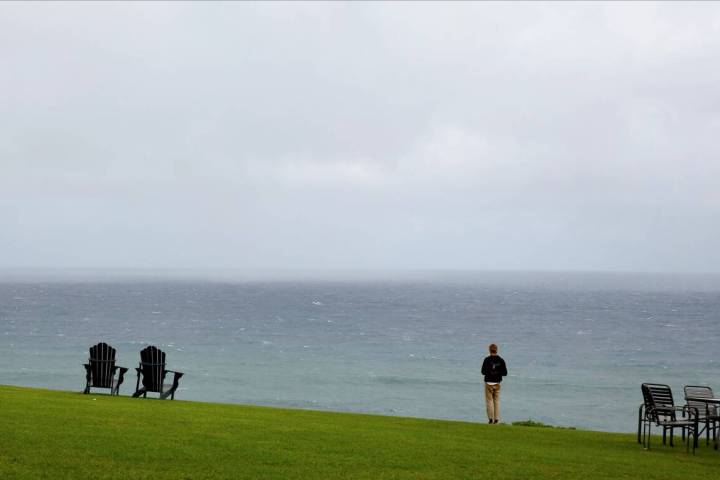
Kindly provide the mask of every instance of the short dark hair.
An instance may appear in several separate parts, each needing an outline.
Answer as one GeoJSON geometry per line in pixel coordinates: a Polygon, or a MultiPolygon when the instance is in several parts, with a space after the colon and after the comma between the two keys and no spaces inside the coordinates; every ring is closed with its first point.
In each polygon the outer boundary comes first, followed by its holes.
{"type": "Polygon", "coordinates": [[[496,354],[498,350],[498,348],[496,344],[493,343],[489,345],[489,352],[492,354],[496,354]]]}

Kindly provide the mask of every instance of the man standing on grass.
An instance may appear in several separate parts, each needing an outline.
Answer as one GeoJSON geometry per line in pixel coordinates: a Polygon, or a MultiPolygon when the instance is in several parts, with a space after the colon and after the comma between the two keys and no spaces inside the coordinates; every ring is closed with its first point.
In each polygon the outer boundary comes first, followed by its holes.
{"type": "Polygon", "coordinates": [[[485,358],[483,362],[481,372],[484,376],[485,386],[485,394],[487,414],[489,420],[489,424],[497,424],[499,420],[500,408],[500,392],[502,377],[507,376],[507,370],[505,362],[497,353],[498,349],[497,344],[490,344],[489,349],[490,355],[485,358]]]}

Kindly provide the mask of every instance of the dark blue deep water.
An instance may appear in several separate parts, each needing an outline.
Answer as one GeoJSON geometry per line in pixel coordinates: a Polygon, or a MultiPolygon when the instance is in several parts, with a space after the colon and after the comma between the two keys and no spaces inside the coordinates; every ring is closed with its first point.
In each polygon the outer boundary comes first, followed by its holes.
{"type": "MultiPolygon", "coordinates": [[[[418,274],[400,279],[256,281],[181,280],[162,277],[65,276],[23,278],[10,275],[0,279],[0,383],[81,391],[88,346],[102,340],[118,348],[120,366],[136,367],[139,349],[154,343],[167,351],[169,368],[185,372],[178,398],[186,399],[480,421],[485,420],[480,365],[489,343],[498,343],[511,373],[503,384],[503,422],[530,418],[554,424],[615,431],[633,430],[642,381],[670,383],[679,398],[684,384],[709,384],[720,390],[720,282],[719,277],[594,274],[418,274]]],[[[130,372],[121,393],[131,395],[136,377],[130,372]]]]}

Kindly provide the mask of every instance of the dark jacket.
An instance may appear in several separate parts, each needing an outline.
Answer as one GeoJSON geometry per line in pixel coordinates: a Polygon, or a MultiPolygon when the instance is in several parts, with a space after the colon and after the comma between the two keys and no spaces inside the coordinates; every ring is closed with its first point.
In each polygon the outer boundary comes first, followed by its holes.
{"type": "Polygon", "coordinates": [[[482,366],[481,372],[484,376],[484,381],[492,383],[500,383],[503,377],[507,375],[507,370],[505,362],[499,355],[490,355],[484,359],[482,366]]]}

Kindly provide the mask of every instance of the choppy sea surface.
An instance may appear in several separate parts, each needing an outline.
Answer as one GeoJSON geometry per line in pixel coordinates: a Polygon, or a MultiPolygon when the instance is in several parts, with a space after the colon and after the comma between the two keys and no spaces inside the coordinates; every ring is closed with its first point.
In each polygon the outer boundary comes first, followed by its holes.
{"type": "Polygon", "coordinates": [[[482,380],[479,369],[489,343],[496,342],[510,369],[502,390],[502,421],[532,419],[559,425],[611,431],[632,431],[641,397],[640,384],[645,381],[671,384],[679,401],[685,384],[708,384],[720,391],[720,276],[529,273],[442,273],[348,279],[298,278],[282,280],[189,279],[158,275],[14,275],[0,276],[0,383],[80,391],[84,386],[84,363],[91,345],[102,340],[118,348],[119,364],[131,368],[120,394],[131,395],[135,385],[134,368],[145,345],[154,344],[167,351],[168,368],[185,372],[177,398],[184,399],[478,421],[485,422],[482,380]]]}

